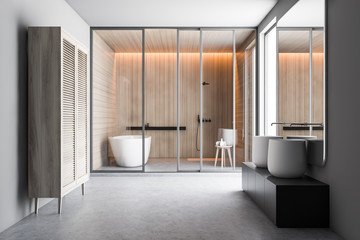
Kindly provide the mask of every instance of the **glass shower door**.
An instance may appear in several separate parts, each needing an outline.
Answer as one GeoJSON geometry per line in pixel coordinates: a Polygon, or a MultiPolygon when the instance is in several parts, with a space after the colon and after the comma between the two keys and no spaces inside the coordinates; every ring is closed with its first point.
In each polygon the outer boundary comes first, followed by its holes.
{"type": "Polygon", "coordinates": [[[236,144],[235,140],[236,134],[234,119],[234,103],[235,105],[234,92],[235,83],[234,80],[234,60],[233,49],[234,31],[230,30],[204,30],[202,32],[202,77],[201,81],[202,109],[200,116],[200,124],[202,128],[202,170],[207,171],[215,171],[232,170],[235,163],[235,153],[234,149],[236,144]],[[217,146],[217,142],[223,139],[224,143],[223,146],[217,146]]]}
{"type": "Polygon", "coordinates": [[[200,171],[200,123],[199,119],[200,113],[200,30],[179,30],[179,100],[179,123],[180,127],[179,136],[179,171],[200,171]]]}

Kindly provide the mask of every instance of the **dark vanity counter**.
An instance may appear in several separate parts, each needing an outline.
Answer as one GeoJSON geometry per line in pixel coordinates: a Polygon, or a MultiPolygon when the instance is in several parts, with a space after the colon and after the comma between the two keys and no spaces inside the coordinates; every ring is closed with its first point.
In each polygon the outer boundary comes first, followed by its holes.
{"type": "Polygon", "coordinates": [[[267,169],[257,168],[253,163],[245,162],[242,165],[242,181],[243,189],[267,216],[279,227],[329,227],[329,185],[307,176],[295,179],[284,179],[271,176],[267,169]]]}

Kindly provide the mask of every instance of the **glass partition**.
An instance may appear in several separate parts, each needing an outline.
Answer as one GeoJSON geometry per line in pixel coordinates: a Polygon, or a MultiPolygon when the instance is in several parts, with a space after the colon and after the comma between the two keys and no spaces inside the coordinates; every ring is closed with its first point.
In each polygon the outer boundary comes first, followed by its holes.
{"type": "Polygon", "coordinates": [[[145,32],[145,133],[145,141],[151,142],[151,148],[145,168],[146,172],[152,171],[159,172],[173,172],[177,171],[177,29],[146,29],[145,32]]]}
{"type": "Polygon", "coordinates": [[[217,171],[227,169],[233,170],[235,151],[234,153],[235,139],[235,131],[233,122],[234,112],[234,92],[233,69],[233,31],[203,31],[202,42],[203,46],[202,59],[203,64],[202,73],[202,116],[200,116],[203,131],[202,152],[202,170],[209,171],[217,171]],[[220,147],[216,146],[216,142],[222,139],[227,147],[220,147]]]}
{"type": "Polygon", "coordinates": [[[96,30],[93,34],[93,65],[92,124],[92,161],[93,167],[101,163],[101,167],[97,170],[124,171],[142,171],[142,102],[143,98],[142,87],[142,73],[143,69],[142,58],[142,30],[96,30]],[[131,146],[131,151],[124,152],[125,142],[134,142],[131,146]]]}
{"type": "Polygon", "coordinates": [[[254,119],[254,92],[256,60],[255,53],[256,31],[247,29],[197,29],[152,29],[140,28],[142,29],[93,30],[93,93],[92,97],[93,105],[92,118],[93,170],[108,171],[120,171],[172,172],[181,171],[228,171],[239,170],[242,161],[250,161],[254,119]],[[222,138],[224,146],[216,145],[222,138]]]}
{"type": "Polygon", "coordinates": [[[180,171],[200,171],[200,87],[200,30],[180,30],[179,33],[179,108],[180,139],[179,147],[180,166],[179,167],[180,171]]]}

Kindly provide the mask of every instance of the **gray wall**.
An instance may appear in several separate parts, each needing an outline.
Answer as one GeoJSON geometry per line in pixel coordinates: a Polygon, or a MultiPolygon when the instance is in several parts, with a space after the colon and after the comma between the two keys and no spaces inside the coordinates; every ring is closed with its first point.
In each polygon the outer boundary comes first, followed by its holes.
{"type": "Polygon", "coordinates": [[[310,174],[314,177],[330,184],[330,224],[332,229],[346,239],[360,239],[360,229],[359,225],[360,217],[360,183],[359,179],[360,175],[360,130],[359,126],[360,120],[360,32],[358,24],[360,21],[360,1],[356,0],[328,0],[328,125],[328,159],[325,168],[312,168],[310,174]]]}
{"type": "Polygon", "coordinates": [[[300,0],[278,0],[278,2],[261,22],[258,27],[258,31],[259,33],[262,32],[265,27],[276,17],[277,22],[289,9],[290,9],[300,0]]]}
{"type": "MultiPolygon", "coordinates": [[[[27,93],[26,29],[28,25],[60,25],[89,47],[89,26],[62,0],[54,0],[50,1],[42,0],[8,0],[0,3],[0,25],[2,31],[0,41],[0,151],[0,232],[30,213],[31,202],[27,197],[27,93]]],[[[360,2],[356,0],[328,0],[328,104],[328,161],[324,169],[316,168],[311,169],[311,175],[330,184],[331,228],[346,239],[358,239],[360,232],[358,225],[360,214],[360,195],[359,186],[360,164],[360,130],[357,126],[360,121],[360,83],[359,79],[360,73],[360,32],[356,25],[360,20],[360,2]]]]}
{"type": "MultiPolygon", "coordinates": [[[[360,217],[360,142],[359,138],[360,134],[360,129],[358,126],[360,122],[360,31],[357,25],[360,21],[360,1],[356,0],[327,0],[328,6],[328,40],[327,44],[328,58],[328,110],[327,108],[328,121],[327,125],[328,129],[328,159],[324,168],[312,167],[308,173],[309,175],[330,185],[330,223],[331,229],[346,239],[352,240],[359,239],[360,235],[360,229],[359,225],[360,217]]],[[[259,26],[257,30],[261,31],[276,15],[278,20],[296,0],[280,0],[277,4],[259,26]]]]}
{"type": "MultiPolygon", "coordinates": [[[[1,31],[0,44],[0,152],[0,230],[1,232],[27,215],[32,211],[33,201],[28,198],[27,193],[27,26],[63,26],[67,31],[86,45],[89,46],[89,27],[64,0],[1,0],[0,7],[0,27],[1,31]]],[[[45,203],[49,200],[41,200],[41,204],[45,203]]]]}

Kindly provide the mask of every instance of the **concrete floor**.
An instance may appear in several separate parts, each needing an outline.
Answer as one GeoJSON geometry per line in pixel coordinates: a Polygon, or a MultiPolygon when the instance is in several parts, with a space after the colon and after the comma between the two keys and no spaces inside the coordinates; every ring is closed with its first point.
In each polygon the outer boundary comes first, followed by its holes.
{"type": "Polygon", "coordinates": [[[139,239],[143,240],[180,239],[252,240],[265,239],[287,240],[306,239],[341,239],[329,229],[301,229],[277,228],[256,206],[241,190],[241,173],[193,173],[157,174],[153,173],[131,174],[106,173],[102,174],[92,174],[91,180],[86,185],[86,195],[81,197],[81,189],[76,189],[64,198],[62,215],[57,215],[57,200],[53,201],[41,208],[38,215],[31,214],[20,222],[0,234],[0,239],[12,240],[57,239],[75,240],[90,239],[139,239]]]}
{"type": "MultiPolygon", "coordinates": [[[[150,158],[145,166],[145,172],[177,172],[177,158],[150,158]]],[[[221,160],[219,159],[216,166],[214,166],[214,161],[203,161],[203,171],[212,172],[233,172],[234,170],[230,165],[228,159],[226,159],[226,165],[221,169],[221,160]]],[[[185,158],[180,158],[180,171],[200,171],[200,161],[190,161],[185,158]]],[[[115,166],[103,166],[96,170],[105,171],[130,171],[128,172],[135,171],[141,171],[142,167],[127,168],[114,165],[115,166]]],[[[236,167],[235,171],[239,172],[241,171],[241,167],[236,167]]]]}

